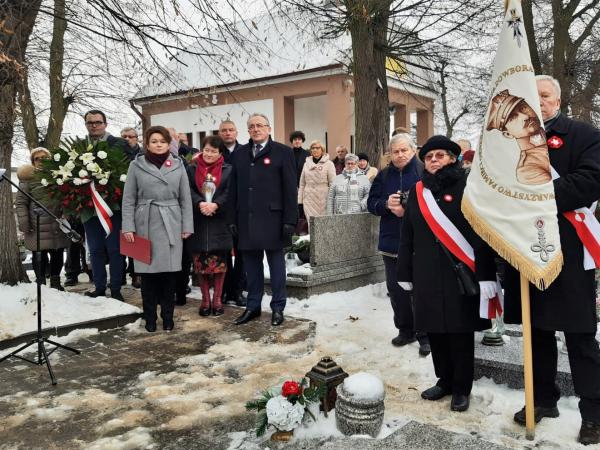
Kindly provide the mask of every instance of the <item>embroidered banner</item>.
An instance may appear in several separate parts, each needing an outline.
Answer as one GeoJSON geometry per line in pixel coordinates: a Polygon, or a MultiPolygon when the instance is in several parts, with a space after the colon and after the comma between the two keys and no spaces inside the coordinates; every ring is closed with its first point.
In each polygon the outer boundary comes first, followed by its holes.
{"type": "Polygon", "coordinates": [[[484,122],[481,142],[475,156],[462,201],[462,209],[467,219],[478,234],[505,259],[539,289],[546,289],[559,274],[563,264],[558,227],[557,214],[547,145],[535,79],[529,53],[526,33],[523,25],[521,3],[517,0],[508,0],[496,55],[490,90],[490,100],[484,122]]]}

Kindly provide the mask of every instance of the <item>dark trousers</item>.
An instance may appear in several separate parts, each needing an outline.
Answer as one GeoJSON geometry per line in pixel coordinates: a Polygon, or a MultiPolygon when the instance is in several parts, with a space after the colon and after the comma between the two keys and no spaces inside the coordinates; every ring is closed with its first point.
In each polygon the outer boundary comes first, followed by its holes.
{"type": "Polygon", "coordinates": [[[175,273],[176,285],[175,291],[175,295],[177,299],[180,303],[184,303],[186,299],[186,293],[189,283],[192,264],[192,258],[185,249],[182,253],[182,270],[175,273]]]}
{"type": "Polygon", "coordinates": [[[141,293],[143,304],[143,310],[144,318],[147,324],[156,324],[157,318],[157,305],[160,305],[161,309],[160,313],[163,323],[168,323],[173,321],[173,317],[175,305],[176,272],[164,272],[160,273],[147,273],[141,274],[141,293]]]}
{"type": "Polygon", "coordinates": [[[414,325],[414,314],[412,302],[412,297],[411,293],[404,290],[398,284],[396,265],[397,265],[397,258],[383,255],[383,259],[385,268],[386,282],[386,286],[389,294],[390,300],[394,315],[394,325],[403,336],[411,337],[415,335],[420,343],[426,343],[428,338],[426,333],[420,332],[415,332],[414,325]]]}
{"type": "Polygon", "coordinates": [[[257,311],[261,309],[261,304],[264,293],[264,283],[263,254],[266,254],[270,273],[270,280],[272,292],[272,299],[270,305],[272,311],[283,311],[286,305],[287,292],[286,291],[286,272],[284,252],[282,248],[277,250],[246,250],[242,252],[247,278],[247,287],[248,291],[247,304],[247,310],[253,311],[257,311]]]}
{"type": "Polygon", "coordinates": [[[227,261],[227,270],[224,285],[224,290],[226,297],[233,299],[237,299],[239,295],[246,287],[246,277],[243,260],[241,253],[237,248],[237,239],[234,239],[235,263],[230,251],[228,254],[227,261]]]}
{"type": "MultiPolygon", "coordinates": [[[[67,250],[67,255],[65,265],[65,273],[67,278],[75,278],[87,268],[86,259],[86,251],[83,243],[77,243],[71,242],[67,250]]],[[[71,225],[75,231],[81,235],[82,239],[85,239],[85,230],[82,223],[79,221],[71,221],[71,225]]]]}
{"type": "Polygon", "coordinates": [[[119,238],[121,230],[121,217],[120,213],[115,213],[111,218],[113,226],[112,232],[107,236],[97,217],[95,216],[88,220],[84,225],[90,256],[95,288],[102,292],[106,290],[107,282],[107,274],[105,264],[105,254],[108,254],[109,261],[110,281],[110,287],[112,291],[120,291],[123,272],[123,258],[120,252],[120,243],[119,238]]]}
{"type": "Polygon", "coordinates": [[[39,278],[44,285],[45,282],[45,273],[41,272],[48,272],[46,265],[49,258],[50,276],[60,276],[63,265],[63,259],[64,249],[59,249],[38,251],[32,251],[32,264],[36,278],[39,278]]]}
{"type": "MultiPolygon", "coordinates": [[[[565,337],[575,394],[580,397],[579,406],[582,419],[600,424],[600,349],[594,333],[565,333],[565,337]]],[[[560,397],[560,391],[555,381],[557,373],[557,343],[554,331],[541,330],[536,328],[532,328],[532,342],[534,385],[534,401],[536,406],[555,407],[560,397]]]]}
{"type": "Polygon", "coordinates": [[[448,392],[461,395],[469,395],[472,388],[474,372],[474,332],[466,333],[428,333],[435,373],[439,379],[437,385],[441,387],[448,392]]]}

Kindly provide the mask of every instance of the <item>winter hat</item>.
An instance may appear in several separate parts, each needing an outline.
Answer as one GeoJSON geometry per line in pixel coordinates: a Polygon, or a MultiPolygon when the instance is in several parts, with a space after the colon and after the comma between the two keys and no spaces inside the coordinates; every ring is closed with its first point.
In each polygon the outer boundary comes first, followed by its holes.
{"type": "Polygon", "coordinates": [[[357,156],[359,160],[365,160],[368,164],[369,160],[368,155],[365,153],[358,153],[357,156]]]}
{"type": "Polygon", "coordinates": [[[436,150],[445,150],[453,154],[457,157],[461,154],[461,149],[459,145],[445,136],[441,135],[435,135],[430,138],[426,142],[419,151],[419,158],[423,161],[425,156],[429,151],[436,150]]]}
{"type": "Polygon", "coordinates": [[[462,156],[462,160],[472,162],[474,157],[474,153],[476,153],[472,150],[467,150],[462,156]]]}
{"type": "Polygon", "coordinates": [[[31,151],[30,156],[31,162],[33,165],[35,156],[40,153],[45,153],[47,157],[50,157],[51,156],[50,151],[43,147],[37,147],[32,150],[31,151]]]}
{"type": "Polygon", "coordinates": [[[347,154],[345,158],[345,162],[350,161],[358,162],[359,158],[356,154],[350,154],[352,153],[348,154],[347,154]]]}

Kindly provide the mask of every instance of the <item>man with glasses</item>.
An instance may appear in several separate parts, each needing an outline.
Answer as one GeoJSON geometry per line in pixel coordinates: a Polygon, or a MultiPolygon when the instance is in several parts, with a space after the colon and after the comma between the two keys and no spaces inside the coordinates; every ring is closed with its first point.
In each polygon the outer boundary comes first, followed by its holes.
{"type": "Polygon", "coordinates": [[[291,148],[270,139],[271,128],[268,119],[265,115],[256,113],[251,115],[247,122],[248,130],[251,138],[249,143],[234,152],[232,159],[234,170],[234,177],[231,189],[235,197],[236,224],[231,227],[233,236],[238,235],[238,247],[242,254],[247,277],[248,294],[246,310],[234,323],[238,325],[244,324],[260,316],[264,285],[263,259],[265,252],[269,264],[272,293],[271,307],[272,311],[271,325],[278,326],[284,321],[283,311],[286,304],[286,275],[284,253],[283,249],[291,244],[291,239],[298,217],[296,175],[295,164],[291,148]]]}
{"type": "MultiPolygon", "coordinates": [[[[110,277],[110,296],[115,299],[124,301],[121,292],[124,262],[120,250],[121,215],[120,211],[114,211],[111,220],[113,227],[112,232],[107,236],[97,216],[93,216],[83,224],[86,236],[86,240],[90,254],[95,289],[84,294],[89,297],[106,296],[107,280],[107,274],[105,264],[105,258],[108,254],[110,277]]],[[[121,148],[125,154],[128,145],[125,140],[111,135],[106,131],[107,123],[105,114],[99,110],[91,110],[84,114],[85,125],[88,131],[87,141],[93,144],[103,141],[107,142],[109,146],[121,148]]]]}
{"type": "Polygon", "coordinates": [[[138,136],[137,132],[134,128],[130,127],[126,127],[121,130],[121,138],[125,140],[128,144],[124,150],[128,157],[131,162],[142,150],[139,144],[138,136]]]}

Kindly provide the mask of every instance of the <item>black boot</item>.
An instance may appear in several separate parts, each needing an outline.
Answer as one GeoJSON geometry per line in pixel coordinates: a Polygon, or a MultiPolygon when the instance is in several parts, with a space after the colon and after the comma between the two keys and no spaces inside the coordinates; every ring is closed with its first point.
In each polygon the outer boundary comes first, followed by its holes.
{"type": "Polygon", "coordinates": [[[578,438],[578,442],[584,445],[600,444],[600,423],[596,423],[584,420],[582,420],[582,424],[578,438]]]}
{"type": "Polygon", "coordinates": [[[54,276],[54,275],[50,277],[50,287],[56,289],[60,291],[64,291],[64,289],[62,285],[61,284],[60,276],[58,275],[54,276]]]}

